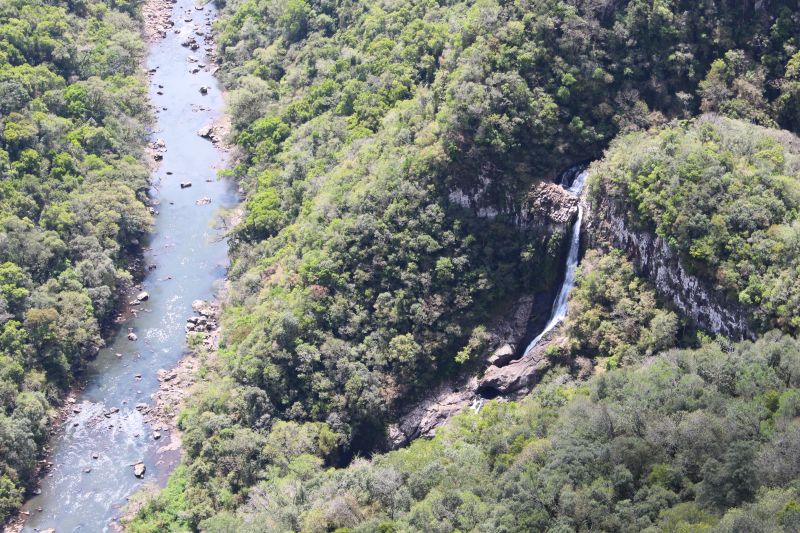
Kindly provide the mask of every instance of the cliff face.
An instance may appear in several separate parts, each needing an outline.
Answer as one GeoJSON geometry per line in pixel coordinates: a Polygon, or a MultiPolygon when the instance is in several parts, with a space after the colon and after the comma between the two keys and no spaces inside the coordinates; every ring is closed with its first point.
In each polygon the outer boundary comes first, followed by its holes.
{"type": "Polygon", "coordinates": [[[584,227],[585,241],[589,247],[603,247],[612,246],[623,250],[633,261],[639,273],[651,281],[660,296],[673,302],[676,308],[704,329],[736,339],[753,338],[747,311],[740,306],[724,301],[723,297],[714,290],[711,284],[687,272],[676,253],[672,251],[663,238],[645,231],[635,229],[626,216],[626,210],[611,200],[598,183],[591,199],[586,200],[591,204],[584,227]]]}
{"type": "Polygon", "coordinates": [[[491,338],[490,347],[480,368],[475,372],[469,373],[442,384],[421,400],[404,411],[398,418],[398,422],[390,426],[387,444],[387,449],[396,449],[419,437],[433,437],[437,428],[467,407],[478,408],[483,398],[500,396],[515,399],[527,394],[551,364],[545,355],[545,349],[551,339],[546,339],[538,346],[525,355],[520,354],[529,339],[530,324],[535,318],[535,309],[538,303],[552,304],[552,296],[543,294],[536,297],[525,295],[515,299],[509,307],[510,311],[501,316],[488,332],[491,338]]]}
{"type": "MultiPolygon", "coordinates": [[[[396,449],[419,437],[432,437],[436,429],[467,407],[478,408],[482,403],[482,397],[498,397],[517,398],[528,393],[551,364],[545,355],[545,347],[556,338],[553,331],[538,347],[527,354],[521,353],[533,336],[541,330],[549,316],[559,279],[547,291],[519,296],[498,311],[496,321],[488,327],[489,346],[484,359],[476,369],[442,384],[414,405],[410,406],[398,416],[398,422],[390,426],[386,448],[396,449]]],[[[519,231],[527,231],[546,239],[554,235],[561,235],[561,245],[547,261],[552,261],[555,268],[562,269],[569,244],[569,233],[577,216],[579,199],[555,183],[539,182],[533,185],[513,220],[519,231]]],[[[498,214],[497,210],[480,205],[479,200],[456,191],[450,199],[475,210],[479,216],[492,219],[498,214]]]]}

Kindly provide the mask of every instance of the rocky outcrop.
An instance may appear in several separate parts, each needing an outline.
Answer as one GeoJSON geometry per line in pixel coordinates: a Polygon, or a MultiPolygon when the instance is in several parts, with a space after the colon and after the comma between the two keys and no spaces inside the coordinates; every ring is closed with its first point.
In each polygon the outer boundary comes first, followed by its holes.
{"type": "MultiPolygon", "coordinates": [[[[489,347],[482,365],[471,374],[463,375],[441,385],[416,404],[401,413],[396,424],[390,426],[387,445],[389,449],[398,448],[419,437],[432,437],[437,428],[467,407],[480,408],[484,398],[506,397],[515,398],[528,393],[550,366],[545,350],[555,336],[555,331],[546,336],[538,346],[526,354],[522,354],[529,340],[544,326],[551,308],[554,294],[550,290],[536,295],[523,295],[510,302],[505,311],[499,310],[499,318],[489,329],[489,347]]],[[[466,208],[474,209],[479,217],[493,219],[500,213],[516,212],[515,221],[517,228],[545,238],[555,232],[568,233],[577,216],[579,199],[555,183],[538,182],[533,185],[520,209],[486,207],[485,202],[490,195],[491,181],[481,178],[478,187],[468,194],[456,188],[450,195],[450,200],[466,208]]]]}
{"type": "Polygon", "coordinates": [[[651,281],[662,298],[672,301],[677,309],[701,327],[715,333],[738,339],[753,337],[746,310],[740,306],[728,302],[714,290],[711,284],[689,273],[681,263],[677,253],[673,251],[662,237],[633,227],[628,221],[624,209],[600,189],[591,208],[584,227],[589,245],[593,247],[613,246],[622,250],[631,258],[638,272],[651,281]]]}
{"type": "Polygon", "coordinates": [[[477,379],[472,378],[461,388],[450,383],[443,384],[402,416],[397,423],[390,426],[387,445],[389,449],[395,449],[403,446],[419,437],[433,437],[436,428],[442,425],[453,416],[460,412],[471,404],[476,396],[477,379]]]}
{"type": "Polygon", "coordinates": [[[524,362],[515,361],[529,336],[530,325],[537,313],[537,308],[549,309],[550,294],[541,294],[542,305],[537,305],[537,298],[530,295],[522,296],[509,303],[509,311],[504,313],[488,331],[490,339],[486,358],[478,375],[471,374],[455,378],[442,384],[423,399],[400,415],[396,424],[390,426],[387,447],[393,449],[400,447],[419,437],[432,437],[436,429],[467,407],[479,405],[482,394],[493,397],[498,395],[488,387],[488,380],[481,389],[481,383],[484,378],[483,369],[509,368],[515,377],[508,380],[515,382],[503,388],[508,392],[517,391],[537,380],[526,374],[536,372],[543,367],[536,364],[528,364],[531,358],[522,358],[524,362]]]}
{"type": "Polygon", "coordinates": [[[561,344],[567,342],[564,337],[554,337],[554,333],[550,332],[535,346],[523,356],[504,365],[490,365],[477,383],[476,392],[484,397],[508,396],[513,393],[520,394],[526,394],[540,379],[551,363],[546,354],[547,348],[554,342],[561,344]]]}
{"type": "Polygon", "coordinates": [[[556,229],[563,230],[569,227],[576,217],[579,199],[555,183],[545,182],[538,182],[529,192],[518,221],[518,226],[525,228],[544,227],[550,230],[556,229]]]}

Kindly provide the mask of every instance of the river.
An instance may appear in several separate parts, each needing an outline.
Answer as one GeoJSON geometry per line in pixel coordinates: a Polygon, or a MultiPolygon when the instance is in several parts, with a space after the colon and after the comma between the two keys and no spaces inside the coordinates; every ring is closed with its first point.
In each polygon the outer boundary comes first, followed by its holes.
{"type": "Polygon", "coordinates": [[[196,10],[194,0],[177,0],[171,15],[177,34],[170,30],[166,37],[151,44],[146,61],[147,69],[154,69],[149,90],[152,102],[158,109],[156,129],[151,140],[163,139],[167,148],[159,167],[152,175],[151,198],[158,204],[154,230],[145,246],[145,264],[157,266],[148,272],[142,284],[149,297],[109,340],[85,375],[85,388],[75,399],[75,412],[62,422],[50,444],[53,466],[42,480],[41,493],[27,501],[23,509],[29,513],[23,532],[54,528],[58,532],[93,532],[113,530],[128,497],[147,482],[163,484],[179,458],[177,452],[158,452],[172,438],[167,432],[159,441],[135,405],[151,402],[151,395],[158,389],[157,370],[173,368],[185,352],[185,321],[192,314],[191,301],[211,298],[227,269],[227,246],[212,225],[219,207],[233,208],[239,199],[234,184],[216,178],[217,170],[225,165],[225,153],[197,134],[198,129],[216,120],[224,110],[221,88],[208,69],[213,66],[202,47],[193,51],[180,43],[195,31],[195,23],[206,33],[216,14],[212,5],[196,10]],[[143,479],[134,477],[132,464],[143,460],[147,469],[143,479]],[[126,337],[130,327],[139,338],[133,342],[126,337]],[[203,196],[211,199],[210,205],[196,205],[203,196]],[[202,64],[207,67],[192,75],[189,70],[202,64]],[[191,181],[193,186],[181,189],[180,182],[191,181]],[[208,87],[207,94],[200,94],[202,86],[208,87]]]}

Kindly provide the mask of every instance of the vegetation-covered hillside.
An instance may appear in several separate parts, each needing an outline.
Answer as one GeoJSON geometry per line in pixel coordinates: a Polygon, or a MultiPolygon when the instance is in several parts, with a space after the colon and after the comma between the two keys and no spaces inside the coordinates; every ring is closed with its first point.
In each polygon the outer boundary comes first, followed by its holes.
{"type": "MultiPolygon", "coordinates": [[[[710,343],[697,350],[667,351],[643,365],[597,375],[588,382],[540,385],[531,396],[520,402],[490,403],[478,414],[468,412],[456,418],[432,440],[417,440],[406,449],[352,463],[347,469],[323,469],[312,436],[294,422],[278,422],[262,448],[276,459],[237,512],[225,511],[202,524],[203,531],[263,532],[268,531],[433,531],[437,532],[586,531],[795,531],[800,525],[800,496],[796,484],[798,473],[798,387],[800,383],[800,345],[796,339],[773,332],[757,342],[734,345],[710,343]]],[[[176,508],[163,507],[159,516],[154,505],[149,511],[150,531],[186,527],[185,514],[176,523],[164,519],[176,508]]],[[[186,502],[189,472],[183,466],[173,478],[165,494],[175,498],[170,505],[186,502]]]]}
{"type": "Polygon", "coordinates": [[[148,173],[142,161],[144,137],[142,122],[147,116],[146,93],[138,67],[143,48],[133,2],[0,0],[0,521],[20,504],[24,485],[30,482],[45,438],[52,405],[71,382],[74,372],[102,346],[101,326],[111,319],[121,291],[130,281],[128,250],[149,228],[150,216],[142,201],[148,173]]]}
{"type": "MultiPolygon", "coordinates": [[[[330,530],[361,525],[365,531],[411,531],[441,523],[441,530],[507,531],[642,528],[659,524],[677,531],[716,523],[729,509],[759,499],[753,514],[795,508],[785,472],[770,478],[752,467],[783,429],[766,427],[794,385],[777,376],[784,352],[790,361],[795,340],[781,337],[732,348],[723,340],[694,351],[657,355],[678,343],[695,342],[678,318],[619,254],[596,255],[587,263],[566,330],[570,342],[552,358],[593,357],[601,369],[630,365],[584,385],[553,385],[536,398],[467,416],[434,440],[339,470],[324,470],[380,448],[397,409],[420,397],[436,382],[486,358],[486,329],[496,309],[511,297],[553,287],[559,275],[563,235],[516,224],[526,194],[534,181],[551,179],[571,164],[599,157],[615,136],[710,112],[768,126],[797,129],[799,19],[793,2],[587,1],[324,2],[299,0],[242,0],[225,3],[217,28],[223,80],[230,90],[233,136],[244,156],[233,172],[248,193],[245,217],[234,232],[230,295],[224,310],[220,367],[189,403],[182,419],[186,457],[167,491],[144,507],[132,530],[330,530]]],[[[760,195],[786,203],[780,223],[792,224],[796,173],[787,137],[725,121],[740,136],[771,139],[762,167],[740,170],[743,184],[758,176],[760,195]]],[[[644,156],[635,145],[662,132],[619,140],[606,165],[635,184],[619,160],[644,156]]],[[[652,179],[664,181],[661,202],[677,202],[690,189],[668,190],[681,158],[652,179]]],[[[753,157],[748,143],[718,149],[736,170],[753,157]]],[[[669,126],[676,144],[690,146],[700,126],[669,126]]],[[[704,217],[734,206],[709,202],[704,217]]],[[[764,320],[763,329],[777,325],[792,333],[787,322],[764,320]]],[[[760,228],[731,229],[745,239],[760,228]]],[[[731,203],[742,195],[733,175],[731,203]]]]}
{"type": "Polygon", "coordinates": [[[689,123],[683,123],[645,133],[634,133],[616,140],[604,161],[595,167],[592,195],[595,202],[608,201],[627,207],[630,223],[663,236],[690,270],[709,282],[733,304],[746,306],[752,313],[756,329],[762,331],[776,327],[795,333],[800,329],[800,287],[797,283],[800,261],[800,139],[785,131],[755,127],[743,122],[709,117],[689,123]]]}

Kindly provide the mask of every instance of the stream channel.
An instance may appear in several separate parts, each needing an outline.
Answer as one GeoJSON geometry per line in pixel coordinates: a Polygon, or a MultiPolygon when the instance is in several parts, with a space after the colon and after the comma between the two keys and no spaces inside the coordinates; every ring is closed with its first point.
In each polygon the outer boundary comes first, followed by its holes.
{"type": "Polygon", "coordinates": [[[23,509],[30,514],[22,531],[32,532],[54,527],[57,533],[113,531],[128,497],[146,483],[163,484],[179,459],[178,450],[164,450],[172,437],[167,430],[157,441],[152,428],[135,406],[151,402],[151,395],[158,390],[157,370],[174,368],[186,350],[184,327],[194,299],[211,299],[227,270],[227,246],[213,226],[219,207],[234,208],[239,198],[232,182],[217,179],[217,170],[226,164],[225,153],[196,132],[217,119],[224,110],[221,88],[209,70],[214,66],[202,47],[194,51],[180,44],[198,28],[207,33],[216,14],[212,4],[195,10],[195,0],[178,0],[172,7],[173,28],[150,45],[145,68],[154,70],[150,80],[150,98],[159,111],[151,141],[163,138],[166,147],[160,167],[151,174],[151,198],[158,212],[144,251],[145,264],[157,267],[147,271],[142,288],[150,295],[107,341],[107,346],[89,366],[84,379],[85,387],[75,398],[74,408],[56,431],[50,443],[52,467],[43,476],[40,493],[27,501],[23,509]],[[142,480],[134,476],[132,465],[143,460],[147,470],[142,480]],[[212,199],[210,205],[199,205],[195,202],[204,197],[212,199]],[[126,337],[130,327],[139,339],[132,341],[126,337]],[[182,189],[180,183],[191,180],[192,187],[182,189]],[[200,65],[206,65],[193,75],[189,70],[200,65]],[[208,94],[200,94],[205,85],[208,94]]]}

